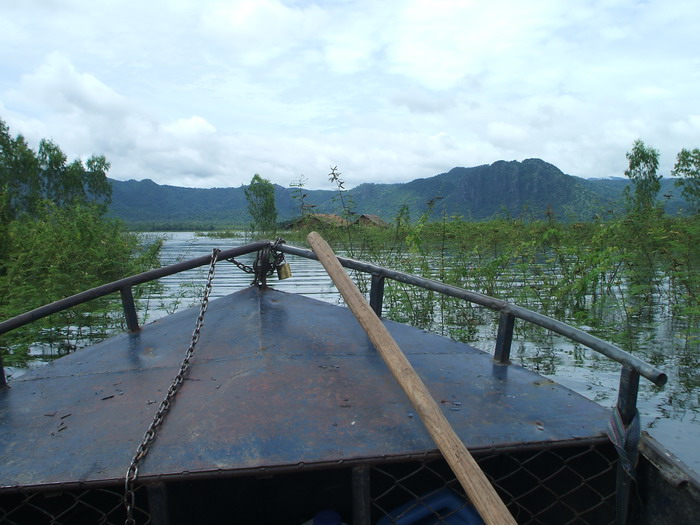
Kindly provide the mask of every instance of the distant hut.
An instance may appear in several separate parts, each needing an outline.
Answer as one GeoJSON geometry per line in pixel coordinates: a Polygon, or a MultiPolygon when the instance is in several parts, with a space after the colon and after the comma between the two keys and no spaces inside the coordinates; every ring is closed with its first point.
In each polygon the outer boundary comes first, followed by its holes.
{"type": "Polygon", "coordinates": [[[383,228],[388,228],[391,226],[380,217],[376,215],[372,214],[363,214],[358,218],[357,223],[364,226],[371,226],[383,228]]]}
{"type": "Polygon", "coordinates": [[[316,213],[312,214],[309,214],[291,221],[289,225],[290,228],[295,229],[319,227],[344,227],[350,224],[346,219],[335,214],[327,214],[316,213]]]}

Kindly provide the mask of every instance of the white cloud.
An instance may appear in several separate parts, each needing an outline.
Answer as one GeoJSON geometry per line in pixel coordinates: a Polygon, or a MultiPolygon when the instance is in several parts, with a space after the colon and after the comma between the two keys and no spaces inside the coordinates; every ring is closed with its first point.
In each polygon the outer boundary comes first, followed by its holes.
{"type": "Polygon", "coordinates": [[[208,138],[216,132],[216,128],[209,123],[202,117],[195,115],[185,119],[179,119],[163,128],[174,135],[191,138],[202,137],[208,138]]]}
{"type": "Polygon", "coordinates": [[[23,95],[39,101],[53,110],[62,113],[73,113],[77,112],[90,114],[115,115],[122,114],[128,110],[126,99],[107,86],[91,74],[78,72],[70,61],[60,53],[54,51],[48,55],[45,62],[35,72],[22,76],[21,85],[23,95]]]}
{"type": "Polygon", "coordinates": [[[349,183],[406,181],[443,172],[456,165],[466,166],[538,156],[577,176],[597,176],[623,173],[626,150],[637,137],[661,151],[663,169],[669,170],[679,148],[700,146],[698,87],[700,83],[700,18],[695,1],[590,0],[565,3],[554,0],[513,1],[401,0],[382,2],[363,0],[341,2],[258,0],[104,1],[71,0],[64,2],[11,2],[0,14],[0,118],[32,140],[51,137],[71,156],[105,154],[112,163],[111,176],[118,178],[151,178],[161,183],[198,186],[238,186],[258,173],[284,186],[304,173],[310,187],[329,187],[326,176],[331,166],[338,165],[349,183]]]}
{"type": "Polygon", "coordinates": [[[284,54],[309,38],[319,22],[318,18],[322,16],[322,12],[313,5],[307,8],[293,8],[275,0],[241,0],[232,2],[228,1],[215,2],[206,7],[202,11],[197,32],[201,37],[210,39],[213,44],[221,48],[216,53],[222,61],[230,63],[240,63],[245,66],[260,66],[284,54]]]}
{"type": "Polygon", "coordinates": [[[508,147],[513,145],[513,143],[519,143],[526,139],[528,135],[525,129],[510,123],[496,121],[488,124],[486,132],[487,135],[495,145],[508,147]]]}

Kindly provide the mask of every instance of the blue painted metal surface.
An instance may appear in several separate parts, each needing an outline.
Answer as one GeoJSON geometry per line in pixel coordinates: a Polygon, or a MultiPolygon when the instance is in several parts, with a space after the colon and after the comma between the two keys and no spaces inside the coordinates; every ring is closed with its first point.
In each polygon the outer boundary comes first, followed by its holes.
{"type": "MultiPolygon", "coordinates": [[[[254,469],[296,468],[345,461],[427,453],[436,448],[408,401],[349,309],[266,288],[251,287],[210,303],[202,335],[186,380],[139,471],[139,479],[211,473],[232,473],[254,469]]],[[[152,323],[136,334],[124,334],[56,361],[19,378],[0,394],[0,488],[121,479],[159,404],[175,376],[188,345],[198,310],[190,309],[152,323]]],[[[443,409],[447,418],[470,450],[545,442],[561,442],[603,437],[609,411],[561,386],[517,366],[496,363],[486,352],[391,321],[385,324],[443,409]]]]}

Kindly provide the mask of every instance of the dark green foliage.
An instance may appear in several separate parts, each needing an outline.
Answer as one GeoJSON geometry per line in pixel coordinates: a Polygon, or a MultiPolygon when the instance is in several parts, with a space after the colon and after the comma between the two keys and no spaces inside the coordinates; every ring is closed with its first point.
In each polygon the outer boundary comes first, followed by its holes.
{"type": "MultiPolygon", "coordinates": [[[[12,138],[6,125],[0,119],[0,319],[7,319],[37,307],[82,291],[158,265],[159,242],[144,248],[137,236],[127,233],[122,222],[104,217],[111,194],[111,186],[106,176],[109,164],[103,156],[92,156],[84,166],[81,160],[70,161],[53,141],[42,140],[36,155],[21,137],[12,138]]],[[[119,298],[105,298],[86,306],[77,307],[3,336],[0,345],[5,364],[15,363],[26,358],[29,345],[45,345],[52,350],[68,351],[86,342],[101,338],[122,321],[113,314],[121,308],[119,298]]]]}
{"type": "Polygon", "coordinates": [[[677,154],[677,160],[672,173],[676,177],[680,177],[675,184],[682,189],[682,194],[694,209],[696,211],[700,211],[700,149],[697,148],[690,150],[684,148],[677,154]]]}
{"type": "MultiPolygon", "coordinates": [[[[577,325],[583,324],[617,334],[617,343],[630,350],[634,349],[634,326],[637,321],[666,315],[695,327],[700,321],[700,217],[686,218],[657,217],[644,222],[628,217],[596,222],[567,224],[554,221],[524,221],[508,219],[473,222],[447,217],[441,221],[427,222],[425,214],[414,223],[407,222],[408,209],[402,209],[390,231],[356,226],[351,231],[355,257],[510,301],[577,325]]],[[[443,299],[436,305],[436,298],[429,292],[387,280],[385,292],[385,314],[391,319],[445,332],[468,342],[475,334],[474,327],[483,322],[477,309],[461,302],[443,299]]],[[[328,238],[339,250],[346,252],[347,236],[330,234],[328,238]]]]}
{"type": "Polygon", "coordinates": [[[532,220],[545,218],[548,209],[561,218],[575,217],[580,219],[582,212],[588,213],[588,218],[602,203],[583,186],[579,179],[564,174],[554,166],[539,159],[528,159],[522,162],[508,162],[502,161],[474,168],[455,168],[448,173],[433,178],[411,182],[427,197],[438,196],[444,197],[435,209],[435,215],[459,215],[469,219],[482,220],[502,215],[504,211],[510,217],[522,217],[532,220]]]}
{"type": "Polygon", "coordinates": [[[41,196],[41,182],[38,173],[39,168],[37,159],[34,153],[28,146],[22,136],[12,138],[5,123],[0,118],[0,192],[4,192],[3,213],[4,220],[10,220],[20,213],[25,212],[32,212],[41,196]]]}
{"type": "MultiPolygon", "coordinates": [[[[624,215],[627,211],[625,199],[625,189],[631,186],[631,181],[623,176],[606,179],[582,179],[583,185],[595,194],[600,202],[605,205],[595,213],[599,218],[614,215],[624,215]]],[[[663,176],[660,181],[660,188],[659,193],[663,198],[664,210],[670,215],[687,215],[689,210],[689,202],[681,194],[676,185],[678,179],[663,176]]],[[[595,215],[585,217],[581,220],[591,220],[595,215]]]]}
{"type": "Polygon", "coordinates": [[[94,156],[88,159],[85,167],[80,159],[68,163],[67,158],[56,143],[49,140],[42,140],[36,154],[30,149],[21,135],[12,138],[5,123],[0,119],[0,190],[5,192],[10,198],[5,200],[5,215],[9,220],[25,214],[34,215],[44,199],[62,206],[77,204],[97,204],[106,210],[111,198],[111,185],[105,176],[110,167],[104,156],[94,156]]]}
{"type": "MultiPolygon", "coordinates": [[[[428,199],[439,196],[443,197],[433,209],[431,219],[456,216],[471,220],[486,220],[498,217],[522,218],[526,220],[538,220],[550,217],[563,222],[590,221],[596,216],[607,217],[610,212],[624,213],[623,190],[632,183],[627,178],[598,180],[583,179],[566,175],[550,164],[538,159],[529,159],[522,162],[502,162],[471,168],[456,168],[447,173],[402,184],[363,184],[352,188],[352,211],[359,214],[376,214],[390,223],[405,204],[417,217],[426,211],[428,199]]],[[[196,229],[205,229],[206,224],[221,229],[235,227],[246,228],[250,221],[243,187],[202,189],[161,186],[149,180],[133,181],[112,181],[113,195],[110,214],[144,230],[150,225],[174,226],[179,222],[197,225],[196,229]]],[[[343,214],[343,207],[337,203],[338,190],[315,190],[304,187],[285,188],[275,185],[275,200],[280,222],[287,222],[302,215],[298,196],[303,195],[303,212],[343,214]]],[[[671,179],[662,179],[662,193],[671,195],[665,207],[669,213],[675,214],[688,206],[681,198],[671,179]]]]}
{"type": "Polygon", "coordinates": [[[120,181],[112,180],[113,194],[109,215],[120,218],[132,225],[137,224],[142,225],[141,230],[149,229],[153,231],[169,231],[180,223],[189,223],[197,225],[196,229],[202,229],[203,224],[212,224],[220,228],[233,224],[243,227],[249,220],[247,205],[243,188],[216,188],[212,189],[182,188],[166,185],[159,185],[148,179],[140,181],[120,181]]]}
{"type": "Polygon", "coordinates": [[[655,206],[660,187],[661,176],[657,174],[659,163],[659,151],[648,147],[640,140],[636,140],[631,151],[625,154],[630,164],[624,174],[632,181],[633,187],[627,187],[625,193],[628,203],[628,210],[639,213],[649,210],[655,206]]]}
{"type": "Polygon", "coordinates": [[[276,230],[277,216],[277,212],[275,202],[275,188],[269,180],[263,178],[259,175],[255,174],[252,179],[250,185],[243,189],[248,203],[248,211],[252,220],[250,227],[252,232],[265,235],[272,233],[276,230]]]}
{"type": "MultiPolygon", "coordinates": [[[[0,278],[0,318],[7,319],[29,310],[93,287],[158,266],[159,243],[144,247],[136,235],[125,233],[121,221],[101,218],[99,209],[94,206],[82,205],[63,207],[47,202],[34,218],[26,217],[9,223],[6,241],[6,271],[0,278]]],[[[0,344],[4,354],[12,348],[12,355],[4,358],[6,364],[23,359],[29,345],[43,341],[59,353],[105,337],[109,332],[123,328],[118,295],[76,307],[3,336],[0,344]]]]}
{"type": "MultiPolygon", "coordinates": [[[[700,323],[700,216],[666,216],[653,199],[638,207],[632,205],[627,215],[620,207],[596,214],[587,222],[562,222],[550,205],[539,220],[533,215],[514,218],[506,211],[501,218],[478,222],[448,215],[443,203],[450,181],[442,180],[443,186],[416,181],[427,201],[417,209],[424,211],[414,223],[410,220],[412,209],[406,204],[399,209],[391,231],[354,225],[339,233],[337,227],[322,233],[343,254],[509,301],[583,328],[634,353],[649,348],[662,323],[675,326],[688,346],[697,345],[700,323]],[[433,219],[442,209],[439,221],[433,219]]],[[[383,315],[390,319],[437,332],[465,342],[493,344],[497,319],[489,310],[389,280],[385,283],[383,315]]],[[[514,357],[544,373],[554,373],[563,356],[557,354],[551,340],[542,342],[543,353],[532,356],[520,348],[514,350],[514,357]]],[[[516,339],[543,340],[542,330],[525,323],[516,323],[516,339]]],[[[678,391],[697,389],[697,376],[681,371],[677,374],[682,383],[678,391]]],[[[666,356],[655,353],[646,358],[657,365],[675,366],[676,355],[666,356]]],[[[577,346],[571,357],[582,366],[587,357],[586,351],[577,346]]],[[[697,368],[697,349],[687,351],[686,366],[697,368]]],[[[368,293],[369,280],[355,275],[359,288],[368,293]]],[[[675,344],[665,341],[666,349],[675,344]]],[[[650,195],[656,189],[651,183],[650,195]]]]}

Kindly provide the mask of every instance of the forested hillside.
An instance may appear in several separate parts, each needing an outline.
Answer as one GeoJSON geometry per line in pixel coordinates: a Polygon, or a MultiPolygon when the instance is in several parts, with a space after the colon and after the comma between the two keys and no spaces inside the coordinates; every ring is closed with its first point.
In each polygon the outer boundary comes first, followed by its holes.
{"type": "MultiPolygon", "coordinates": [[[[349,191],[352,197],[353,211],[359,214],[375,214],[391,222],[403,206],[407,206],[413,219],[427,210],[429,200],[434,203],[432,210],[434,216],[457,216],[473,220],[483,220],[499,216],[522,217],[529,220],[551,217],[566,221],[589,220],[596,215],[622,210],[622,193],[629,179],[584,179],[564,174],[555,166],[539,159],[529,159],[522,161],[497,161],[492,164],[468,168],[456,167],[446,173],[401,184],[362,184],[349,191]]],[[[201,189],[159,185],[150,180],[114,181],[110,214],[131,224],[150,229],[169,229],[184,228],[207,229],[248,225],[249,219],[244,187],[201,189]]],[[[304,188],[305,202],[316,213],[341,213],[336,190],[312,190],[304,188]]],[[[294,198],[298,190],[275,185],[276,204],[279,221],[288,221],[300,215],[300,202],[294,198]]],[[[662,179],[661,194],[668,214],[676,214],[685,207],[679,191],[673,184],[673,179],[662,179]]]]}

